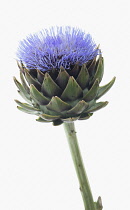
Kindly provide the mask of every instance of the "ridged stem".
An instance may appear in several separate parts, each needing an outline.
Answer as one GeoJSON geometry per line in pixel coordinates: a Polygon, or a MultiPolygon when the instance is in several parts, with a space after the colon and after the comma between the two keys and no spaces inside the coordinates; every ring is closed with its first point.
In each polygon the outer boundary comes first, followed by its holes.
{"type": "Polygon", "coordinates": [[[85,210],[96,210],[96,208],[93,199],[90,187],[86,173],[82,159],[80,151],[78,144],[75,128],[73,121],[72,123],[64,123],[64,127],[68,141],[72,157],[77,174],[80,186],[80,188],[79,188],[81,192],[85,208],[85,210]]]}

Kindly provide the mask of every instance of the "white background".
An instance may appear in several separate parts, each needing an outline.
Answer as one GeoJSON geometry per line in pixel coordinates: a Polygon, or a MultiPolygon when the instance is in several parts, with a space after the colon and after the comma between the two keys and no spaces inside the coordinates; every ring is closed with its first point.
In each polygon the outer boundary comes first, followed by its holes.
{"type": "Polygon", "coordinates": [[[54,128],[51,124],[43,124],[35,121],[35,116],[25,114],[17,110],[14,98],[24,101],[18,94],[12,78],[14,76],[19,77],[19,71],[15,59],[15,53],[19,41],[29,34],[50,26],[63,25],[77,26],[89,33],[91,33],[97,44],[100,44],[105,60],[105,72],[102,85],[110,81],[114,75],[117,77],[116,83],[108,93],[101,100],[109,100],[109,105],[105,108],[95,113],[90,120],[76,122],[76,126],[80,146],[87,171],[93,194],[95,201],[99,195],[102,195],[104,210],[130,210],[130,125],[129,121],[130,117],[130,35],[130,9],[127,0],[115,0],[111,1],[103,0],[78,0],[68,0],[64,1],[54,0],[37,0],[5,1],[0,6],[0,70],[0,108],[1,112],[0,119],[0,201],[0,210],[84,210],[83,204],[76,175],[71,158],[67,142],[62,125],[54,128]]]}

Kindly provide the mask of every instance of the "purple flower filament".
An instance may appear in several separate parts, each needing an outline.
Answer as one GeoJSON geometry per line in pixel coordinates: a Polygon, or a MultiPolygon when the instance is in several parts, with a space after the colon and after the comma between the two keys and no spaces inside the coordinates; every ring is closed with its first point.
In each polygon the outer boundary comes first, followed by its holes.
{"type": "Polygon", "coordinates": [[[53,69],[59,69],[61,65],[62,66],[66,69],[70,69],[71,66],[77,63],[80,65],[84,63],[86,63],[91,60],[99,54],[100,54],[100,51],[97,47],[92,38],[90,34],[87,34],[81,30],[77,28],[71,27],[67,26],[69,27],[57,27],[55,28],[53,27],[48,30],[46,29],[34,34],[30,35],[25,39],[21,41],[17,52],[17,57],[19,61],[22,61],[25,66],[30,69],[38,69],[44,72],[45,71],[53,69]]]}

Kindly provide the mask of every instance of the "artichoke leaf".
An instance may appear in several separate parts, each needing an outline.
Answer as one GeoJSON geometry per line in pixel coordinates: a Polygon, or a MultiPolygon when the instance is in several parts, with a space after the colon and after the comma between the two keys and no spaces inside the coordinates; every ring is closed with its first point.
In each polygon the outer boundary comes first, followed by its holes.
{"type": "Polygon", "coordinates": [[[95,73],[96,60],[96,56],[92,61],[88,68],[88,70],[90,77],[93,77],[95,73]]]}
{"type": "Polygon", "coordinates": [[[42,85],[41,90],[43,93],[44,94],[49,97],[50,97],[50,98],[54,96],[58,96],[61,95],[62,91],[61,89],[54,81],[48,73],[45,73],[45,75],[42,85]]]}
{"type": "Polygon", "coordinates": [[[25,68],[22,62],[17,61],[17,64],[21,72],[24,73],[24,70],[25,68]]]}
{"type": "Polygon", "coordinates": [[[51,122],[43,119],[43,118],[40,117],[36,119],[36,121],[41,122],[51,122]]]}
{"type": "Polygon", "coordinates": [[[23,98],[28,101],[30,101],[30,96],[20,82],[14,77],[14,80],[15,84],[19,90],[18,91],[23,98]]]}
{"type": "Polygon", "coordinates": [[[94,113],[83,113],[82,115],[81,113],[79,120],[85,120],[90,118],[93,114],[94,113]]]}
{"type": "Polygon", "coordinates": [[[25,89],[28,94],[30,94],[30,91],[28,86],[25,80],[22,72],[20,72],[20,77],[22,84],[23,88],[25,89]]]}
{"type": "Polygon", "coordinates": [[[38,81],[42,84],[44,77],[44,73],[43,73],[39,70],[37,68],[37,77],[38,81]]]}
{"type": "Polygon", "coordinates": [[[50,110],[58,112],[62,112],[71,108],[73,107],[59,98],[60,97],[54,96],[46,107],[50,110]]]}
{"type": "Polygon", "coordinates": [[[56,82],[61,89],[64,89],[65,88],[67,84],[69,79],[69,75],[66,70],[62,67],[61,66],[60,71],[56,79],[56,82]]]}
{"type": "Polygon", "coordinates": [[[69,71],[69,75],[73,76],[75,78],[78,76],[80,69],[79,63],[77,62],[72,69],[72,70],[69,71]]]}
{"type": "Polygon", "coordinates": [[[104,70],[104,61],[102,56],[100,54],[99,59],[97,62],[98,62],[96,71],[94,76],[91,82],[91,84],[93,84],[97,78],[98,79],[100,84],[101,81],[103,76],[104,70]]]}
{"type": "Polygon", "coordinates": [[[51,115],[43,113],[43,114],[38,115],[43,119],[50,121],[53,121],[60,118],[60,115],[58,116],[51,115]]]}
{"type": "Polygon", "coordinates": [[[79,101],[73,108],[68,111],[67,110],[67,114],[76,114],[74,115],[79,114],[80,114],[90,105],[83,100],[81,101],[79,101]]]}
{"type": "Polygon", "coordinates": [[[32,104],[32,102],[30,96],[26,97],[25,94],[24,94],[20,91],[18,89],[18,94],[19,92],[20,96],[22,96],[22,97],[27,103],[32,104]],[[28,98],[29,98],[29,99],[28,100],[28,98]]]}
{"type": "Polygon", "coordinates": [[[33,84],[31,85],[30,86],[30,94],[33,100],[40,105],[44,105],[48,104],[50,100],[46,97],[40,92],[39,92],[36,88],[33,84]]]}
{"type": "Polygon", "coordinates": [[[93,112],[105,107],[108,103],[108,101],[104,101],[106,102],[101,102],[95,103],[92,107],[85,111],[86,113],[91,112],[93,112]]]}
{"type": "Polygon", "coordinates": [[[114,83],[116,78],[114,77],[109,83],[103,86],[99,87],[98,92],[96,98],[97,99],[98,99],[102,96],[112,87],[114,83]]]}
{"type": "Polygon", "coordinates": [[[18,106],[17,107],[19,110],[28,114],[39,115],[39,112],[37,111],[32,110],[28,110],[22,107],[18,106]]]}
{"type": "Polygon", "coordinates": [[[26,69],[24,70],[25,72],[25,77],[29,85],[33,84],[39,91],[41,87],[41,84],[28,73],[30,72],[26,69]]]}
{"type": "Polygon", "coordinates": [[[71,77],[70,77],[66,87],[61,96],[61,99],[65,101],[73,101],[79,98],[83,95],[83,92],[81,88],[76,81],[73,76],[71,77]]]}
{"type": "Polygon", "coordinates": [[[26,103],[23,103],[17,100],[15,100],[16,103],[23,108],[27,110],[32,111],[40,112],[40,110],[36,108],[35,108],[32,106],[26,103]]]}
{"type": "Polygon", "coordinates": [[[96,79],[92,87],[91,88],[86,94],[83,98],[83,100],[87,102],[92,100],[96,97],[99,86],[99,81],[100,80],[96,79]]]}
{"type": "Polygon", "coordinates": [[[89,74],[85,64],[83,64],[80,71],[76,80],[78,84],[79,84],[82,89],[85,89],[88,83],[89,79],[89,74]]]}

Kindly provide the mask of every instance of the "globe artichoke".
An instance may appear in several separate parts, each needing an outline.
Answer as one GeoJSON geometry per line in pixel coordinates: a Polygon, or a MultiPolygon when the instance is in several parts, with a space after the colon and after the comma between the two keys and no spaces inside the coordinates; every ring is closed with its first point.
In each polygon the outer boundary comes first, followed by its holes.
{"type": "Polygon", "coordinates": [[[29,114],[33,114],[38,116],[37,122],[53,122],[54,125],[59,125],[65,122],[88,119],[92,115],[94,111],[98,110],[106,106],[109,102],[98,102],[96,101],[111,88],[115,80],[115,77],[107,84],[100,87],[99,85],[102,79],[104,70],[104,63],[101,51],[99,49],[94,43],[89,35],[85,36],[83,32],[75,29],[71,30],[67,28],[64,32],[59,28],[57,34],[54,34],[54,32],[50,35],[48,31],[46,35],[39,37],[35,35],[30,37],[22,42],[18,64],[20,71],[21,84],[15,77],[14,81],[18,89],[19,94],[28,102],[26,103],[22,103],[16,99],[18,105],[18,109],[29,114]],[[78,46],[78,39],[80,44],[78,46]],[[84,44],[87,43],[87,46],[84,44]]]}
{"type": "Polygon", "coordinates": [[[102,210],[102,204],[101,197],[98,198],[97,202],[94,201],[82,159],[77,139],[74,123],[75,120],[84,120],[90,118],[94,111],[98,110],[106,106],[109,102],[98,102],[98,99],[108,91],[112,86],[115,80],[115,77],[107,84],[103,86],[99,86],[103,76],[104,70],[104,62],[101,51],[96,45],[89,34],[87,34],[80,29],[68,27],[59,27],[48,30],[44,30],[39,33],[28,36],[25,40],[21,41],[17,54],[18,66],[20,70],[20,75],[21,83],[14,77],[14,81],[18,89],[19,94],[25,99],[27,103],[23,103],[17,100],[15,101],[18,105],[18,109],[24,112],[38,116],[37,122],[53,122],[53,125],[59,125],[63,123],[75,167],[80,185],[80,189],[84,204],[85,210],[102,210]]]}

